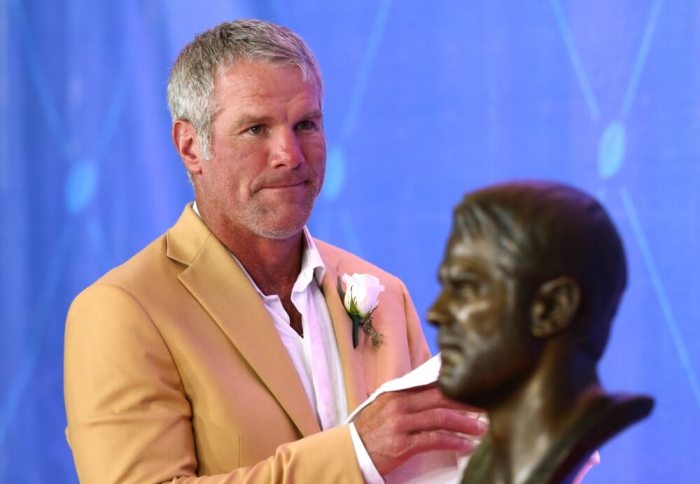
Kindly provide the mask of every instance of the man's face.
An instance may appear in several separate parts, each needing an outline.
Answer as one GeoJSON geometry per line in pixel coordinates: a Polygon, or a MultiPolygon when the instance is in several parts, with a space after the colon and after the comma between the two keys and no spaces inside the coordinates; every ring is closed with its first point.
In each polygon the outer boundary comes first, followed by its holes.
{"type": "Polygon", "coordinates": [[[452,235],[439,274],[442,292],[429,311],[428,317],[432,324],[439,325],[439,341],[442,363],[439,379],[440,388],[449,398],[488,409],[500,402],[535,365],[539,346],[529,332],[529,312],[533,294],[530,285],[515,276],[514,260],[495,244],[483,238],[469,239],[452,235]]]}
{"type": "Polygon", "coordinates": [[[309,217],[314,201],[321,188],[324,176],[326,155],[320,103],[320,91],[314,80],[305,81],[299,68],[272,64],[259,61],[242,61],[220,72],[215,79],[215,101],[218,111],[213,121],[211,145],[212,159],[202,162],[202,171],[195,179],[198,201],[203,209],[203,214],[214,223],[224,223],[228,230],[246,231],[260,237],[282,239],[298,234],[309,217]]]}

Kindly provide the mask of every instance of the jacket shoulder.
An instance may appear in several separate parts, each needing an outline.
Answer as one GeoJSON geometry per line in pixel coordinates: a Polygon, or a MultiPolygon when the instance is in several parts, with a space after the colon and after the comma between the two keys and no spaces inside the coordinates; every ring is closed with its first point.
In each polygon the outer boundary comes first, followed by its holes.
{"type": "Polygon", "coordinates": [[[403,289],[405,284],[396,276],[372,263],[348,251],[318,239],[313,239],[324,261],[327,265],[331,265],[337,270],[338,274],[367,273],[374,275],[381,280],[383,284],[399,285],[403,289]]]}
{"type": "Polygon", "coordinates": [[[172,265],[172,261],[167,255],[167,244],[166,235],[164,234],[154,240],[145,247],[125,261],[111,269],[97,280],[94,284],[109,284],[127,287],[141,279],[152,279],[156,278],[163,273],[165,267],[172,265]]]}

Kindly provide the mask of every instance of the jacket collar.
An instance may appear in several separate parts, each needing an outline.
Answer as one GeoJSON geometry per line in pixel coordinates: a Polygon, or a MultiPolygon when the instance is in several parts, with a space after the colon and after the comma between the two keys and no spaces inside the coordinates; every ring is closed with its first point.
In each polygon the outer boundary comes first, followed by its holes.
{"type": "Polygon", "coordinates": [[[295,369],[260,298],[239,266],[230,255],[227,249],[211,232],[200,218],[187,206],[176,224],[167,232],[167,256],[187,266],[178,277],[181,282],[206,311],[236,347],[242,356],[286,412],[303,436],[319,432],[320,428],[295,369]]]}

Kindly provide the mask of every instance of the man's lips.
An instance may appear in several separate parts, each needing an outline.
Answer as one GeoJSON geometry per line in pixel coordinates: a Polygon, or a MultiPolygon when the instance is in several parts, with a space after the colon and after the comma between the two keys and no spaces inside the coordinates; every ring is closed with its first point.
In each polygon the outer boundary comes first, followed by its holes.
{"type": "Polygon", "coordinates": [[[270,177],[266,179],[261,179],[252,187],[254,192],[261,190],[270,189],[272,190],[277,189],[292,189],[302,187],[311,182],[308,176],[287,176],[285,177],[270,177]]]}
{"type": "Polygon", "coordinates": [[[286,182],[274,184],[267,184],[263,185],[260,189],[278,189],[293,188],[301,186],[306,185],[306,180],[302,180],[295,182],[286,182]]]}

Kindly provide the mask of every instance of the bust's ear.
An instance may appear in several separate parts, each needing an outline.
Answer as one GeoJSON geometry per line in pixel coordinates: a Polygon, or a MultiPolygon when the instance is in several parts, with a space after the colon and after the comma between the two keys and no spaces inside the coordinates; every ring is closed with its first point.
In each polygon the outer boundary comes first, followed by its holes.
{"type": "Polygon", "coordinates": [[[534,336],[545,338],[556,334],[565,329],[574,318],[580,302],[580,289],[575,280],[570,277],[559,277],[541,285],[531,308],[531,331],[534,336]]]}

